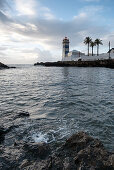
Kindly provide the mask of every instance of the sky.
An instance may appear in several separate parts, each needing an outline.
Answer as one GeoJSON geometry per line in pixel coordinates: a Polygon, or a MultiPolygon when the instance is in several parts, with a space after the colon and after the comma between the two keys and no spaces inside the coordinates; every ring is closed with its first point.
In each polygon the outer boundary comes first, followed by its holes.
{"type": "MultiPolygon", "coordinates": [[[[87,46],[85,46],[83,42],[86,36],[90,36],[93,40],[93,41],[97,38],[101,39],[103,43],[103,46],[100,46],[100,53],[106,53],[108,50],[108,44],[111,40],[111,47],[114,48],[114,0],[0,0],[0,61],[6,64],[32,64],[36,62],[47,61],[56,61],[61,60],[62,56],[62,40],[66,35],[70,40],[70,50],[79,50],[82,52],[87,53],[87,46]]],[[[93,52],[96,53],[96,47],[93,52]]]]}

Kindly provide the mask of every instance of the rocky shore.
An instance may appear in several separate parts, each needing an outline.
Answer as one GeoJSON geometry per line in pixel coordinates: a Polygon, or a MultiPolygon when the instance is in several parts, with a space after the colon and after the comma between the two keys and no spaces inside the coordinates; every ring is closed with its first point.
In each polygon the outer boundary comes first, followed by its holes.
{"type": "Polygon", "coordinates": [[[40,63],[38,62],[33,65],[36,66],[40,65],[50,67],[50,66],[53,67],[51,66],[60,67],[101,67],[114,68],[114,59],[108,59],[106,60],[102,60],[88,61],[80,61],[82,60],[76,61],[66,61],[62,62],[64,61],[52,62],[47,62],[43,63],[43,62],[40,63]]]}
{"type": "MultiPolygon", "coordinates": [[[[103,145],[99,140],[92,137],[87,134],[88,133],[82,132],[78,132],[69,138],[62,144],[55,144],[53,148],[51,144],[43,143],[33,143],[16,141],[13,145],[9,147],[1,144],[0,147],[0,169],[6,170],[8,169],[15,170],[13,169],[19,170],[23,170],[21,169],[28,170],[80,170],[113,170],[114,168],[114,154],[107,151],[106,150],[103,145]]],[[[6,130],[2,127],[1,129],[0,127],[0,139],[3,143],[3,137],[1,140],[1,135],[2,137],[6,135],[7,135],[8,131],[6,130]]]]}
{"type": "Polygon", "coordinates": [[[16,67],[10,67],[0,62],[0,69],[5,69],[14,68],[16,67]]]}

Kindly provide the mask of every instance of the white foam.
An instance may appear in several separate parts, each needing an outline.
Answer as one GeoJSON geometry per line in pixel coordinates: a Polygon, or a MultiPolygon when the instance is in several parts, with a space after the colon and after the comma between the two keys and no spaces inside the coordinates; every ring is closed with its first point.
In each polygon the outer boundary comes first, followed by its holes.
{"type": "Polygon", "coordinates": [[[49,139],[46,134],[38,133],[37,134],[33,134],[33,136],[32,137],[35,142],[43,142],[47,143],[49,139]]]}

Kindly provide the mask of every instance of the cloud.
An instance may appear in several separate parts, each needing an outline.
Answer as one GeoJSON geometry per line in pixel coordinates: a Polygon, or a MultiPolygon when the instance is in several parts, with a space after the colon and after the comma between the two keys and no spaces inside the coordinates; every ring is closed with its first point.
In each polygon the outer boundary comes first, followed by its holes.
{"type": "Polygon", "coordinates": [[[36,13],[35,9],[36,5],[37,5],[35,0],[28,0],[30,1],[22,0],[15,0],[16,6],[16,10],[18,11],[19,15],[35,15],[35,11],[36,13]]]}
{"type": "Polygon", "coordinates": [[[7,15],[6,9],[8,4],[5,2],[9,2],[10,0],[6,1],[0,0],[0,2],[2,5],[0,15],[0,35],[1,39],[0,46],[1,47],[0,52],[0,59],[3,60],[3,54],[5,59],[9,63],[33,63],[39,61],[53,61],[61,59],[62,47],[62,39],[67,35],[70,39],[70,45],[71,49],[78,49],[82,51],[82,52],[86,52],[86,46],[84,46],[83,41],[86,36],[90,36],[94,39],[98,38],[102,38],[106,43],[110,38],[114,34],[110,32],[108,27],[104,27],[102,24],[98,24],[98,19],[102,23],[103,18],[100,14],[103,9],[103,6],[86,6],[80,10],[78,14],[73,17],[72,19],[67,21],[61,20],[55,16],[51,10],[45,6],[43,6],[35,0],[27,0],[27,4],[25,0],[17,0],[13,2],[14,7],[12,13],[10,8],[9,10],[11,15],[7,15]],[[14,15],[13,13],[14,10],[14,15]]]}
{"type": "Polygon", "coordinates": [[[5,22],[11,21],[1,10],[0,13],[0,21],[5,22]]]}
{"type": "Polygon", "coordinates": [[[8,6],[7,0],[0,0],[0,9],[5,8],[7,6],[8,6]]]}

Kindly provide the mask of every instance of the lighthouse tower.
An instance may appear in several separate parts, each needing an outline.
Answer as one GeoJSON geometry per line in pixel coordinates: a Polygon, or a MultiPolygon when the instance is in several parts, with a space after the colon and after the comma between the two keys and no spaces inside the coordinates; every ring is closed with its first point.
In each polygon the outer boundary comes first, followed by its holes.
{"type": "Polygon", "coordinates": [[[62,60],[64,60],[64,58],[68,56],[69,50],[69,40],[66,36],[63,40],[63,44],[62,42],[63,46],[62,56],[62,60]]]}

